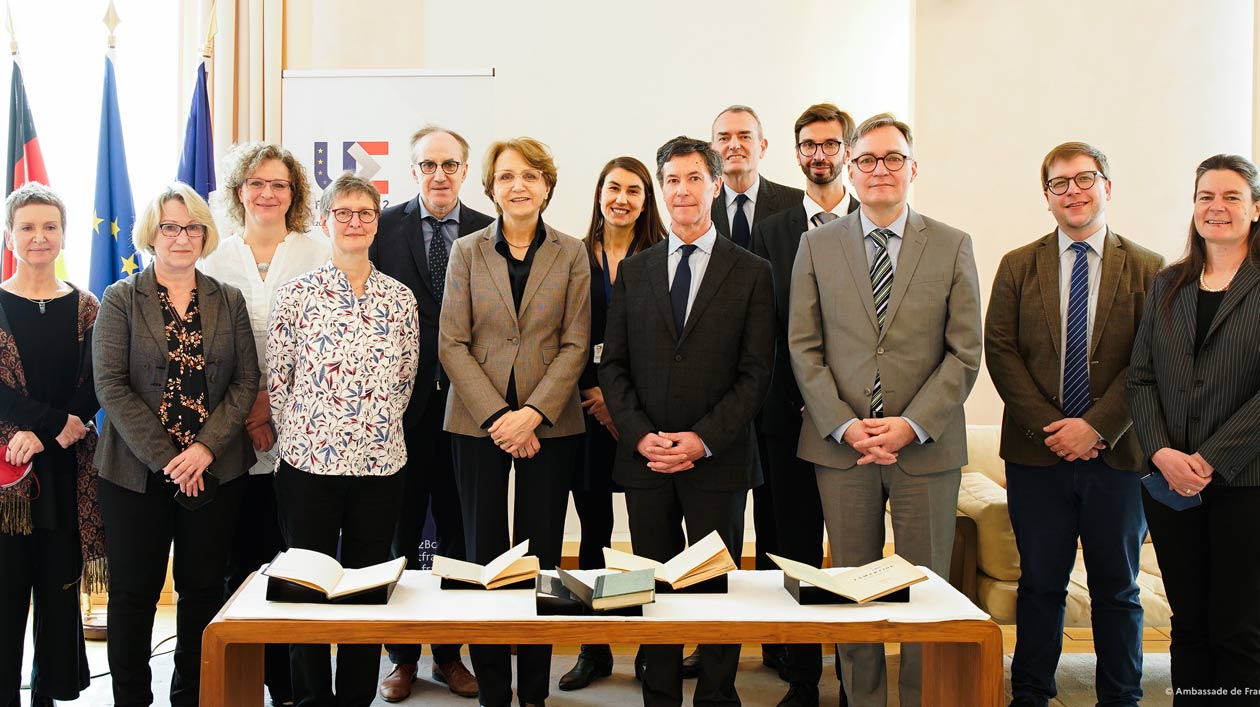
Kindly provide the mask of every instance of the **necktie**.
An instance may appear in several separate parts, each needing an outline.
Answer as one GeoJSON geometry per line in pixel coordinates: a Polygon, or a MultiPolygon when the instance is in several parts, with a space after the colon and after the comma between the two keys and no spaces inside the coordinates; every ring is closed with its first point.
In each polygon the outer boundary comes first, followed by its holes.
{"type": "Polygon", "coordinates": [[[442,303],[449,254],[443,231],[445,225],[451,222],[429,216],[424,219],[431,225],[433,233],[430,239],[427,260],[429,271],[431,289],[438,304],[442,303]]]}
{"type": "Polygon", "coordinates": [[[1071,272],[1064,354],[1063,395],[1063,412],[1068,417],[1081,417],[1091,406],[1088,360],[1088,325],[1089,267],[1087,254],[1091,246],[1084,242],[1074,242],[1070,247],[1076,253],[1071,272]]]}
{"type": "Polygon", "coordinates": [[[687,307],[691,286],[691,270],[689,264],[689,257],[698,247],[690,243],[680,246],[681,258],[676,269],[670,291],[672,309],[676,335],[680,339],[686,321],[687,307]]]}
{"type": "Polygon", "coordinates": [[[743,207],[750,199],[744,194],[738,194],[735,199],[736,208],[732,228],[732,240],[741,247],[748,248],[750,243],[750,225],[743,207]]]}
{"type": "Polygon", "coordinates": [[[838,217],[834,214],[829,212],[820,212],[811,217],[811,221],[815,227],[822,226],[838,217]]]}
{"type": "MultiPolygon", "coordinates": [[[[881,332],[884,330],[893,280],[893,271],[887,247],[890,238],[896,235],[889,229],[876,229],[868,235],[877,247],[870,269],[874,303],[878,322],[881,332]]],[[[871,391],[871,413],[873,417],[881,417],[883,413],[882,387],[878,366],[871,391]]]]}

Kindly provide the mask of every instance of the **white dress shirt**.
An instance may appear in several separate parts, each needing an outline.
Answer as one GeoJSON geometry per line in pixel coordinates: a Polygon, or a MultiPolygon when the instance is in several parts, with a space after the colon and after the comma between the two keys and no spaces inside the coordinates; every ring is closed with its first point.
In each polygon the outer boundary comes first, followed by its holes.
{"type": "Polygon", "coordinates": [[[845,195],[836,206],[828,211],[824,209],[807,194],[803,198],[803,205],[806,217],[807,230],[811,230],[816,227],[813,219],[818,214],[825,212],[830,213],[837,217],[842,217],[848,214],[853,198],[851,190],[846,189],[845,195]]]}
{"type": "MultiPolygon", "coordinates": [[[[758,197],[761,180],[759,174],[754,184],[742,193],[749,198],[743,208],[751,233],[756,201],[758,197]]],[[[723,190],[728,220],[728,224],[733,228],[735,221],[737,192],[733,191],[729,186],[724,185],[723,190]]]]}
{"type": "MultiPolygon", "coordinates": [[[[1104,225],[1084,240],[1091,248],[1085,252],[1089,269],[1088,278],[1088,295],[1086,341],[1092,341],[1092,330],[1096,313],[1100,286],[1102,254],[1106,238],[1106,226],[1104,225]]],[[[1062,229],[1057,229],[1060,265],[1059,287],[1061,324],[1060,337],[1062,344],[1066,349],[1066,338],[1067,316],[1070,292],[1071,274],[1077,256],[1070,246],[1074,241],[1065,234],[1062,229]]],[[[1065,358],[1061,350],[1060,391],[1060,399],[1062,399],[1063,372],[1062,368],[1065,358]]]]}
{"type": "MultiPolygon", "coordinates": [[[[691,280],[687,303],[686,311],[688,318],[703,278],[713,249],[716,244],[717,236],[716,228],[711,225],[708,231],[693,243],[697,248],[689,255],[688,262],[691,273],[691,280]]],[[[668,274],[668,283],[672,287],[676,271],[682,257],[680,248],[686,243],[672,232],[672,227],[669,237],[669,252],[667,260],[668,274]]]]}

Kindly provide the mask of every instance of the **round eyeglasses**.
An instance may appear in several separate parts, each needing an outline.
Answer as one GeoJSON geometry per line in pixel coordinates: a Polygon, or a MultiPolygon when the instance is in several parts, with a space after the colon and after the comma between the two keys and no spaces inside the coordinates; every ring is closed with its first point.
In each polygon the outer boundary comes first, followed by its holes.
{"type": "Polygon", "coordinates": [[[436,173],[439,166],[444,173],[449,175],[455,174],[464,163],[453,160],[447,160],[440,163],[428,160],[415,163],[422,173],[430,175],[436,173]]]}
{"type": "Polygon", "coordinates": [[[343,208],[332,209],[330,213],[339,223],[350,223],[353,217],[357,215],[361,223],[370,223],[376,220],[378,213],[375,209],[369,209],[357,210],[343,208]]]}
{"type": "Polygon", "coordinates": [[[888,171],[893,172],[900,171],[910,159],[906,156],[896,152],[892,152],[882,157],[877,157],[870,154],[863,154],[853,159],[852,162],[859,170],[865,173],[869,173],[874,171],[878,163],[882,161],[888,171]]]}
{"type": "Polygon", "coordinates": [[[802,156],[807,157],[813,156],[820,147],[824,155],[831,156],[837,155],[843,148],[843,143],[836,140],[827,140],[820,143],[810,140],[801,141],[797,146],[799,151],[802,156]]]}
{"type": "Polygon", "coordinates": [[[1052,194],[1057,195],[1062,195],[1066,194],[1069,188],[1069,183],[1073,181],[1080,190],[1089,190],[1100,179],[1106,179],[1106,176],[1097,171],[1086,171],[1080,172],[1070,178],[1066,177],[1059,177],[1048,180],[1045,184],[1046,189],[1052,194]]]}

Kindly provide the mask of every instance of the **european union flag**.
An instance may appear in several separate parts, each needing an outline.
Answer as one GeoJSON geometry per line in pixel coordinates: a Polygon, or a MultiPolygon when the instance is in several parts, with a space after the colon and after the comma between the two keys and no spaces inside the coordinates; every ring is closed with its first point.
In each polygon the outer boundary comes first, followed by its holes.
{"type": "Polygon", "coordinates": [[[132,231],[135,220],[134,204],[127,169],[121,122],[120,118],[112,53],[106,54],[96,186],[89,287],[99,299],[109,285],[132,274],[141,268],[132,240],[132,231]]]}
{"type": "Polygon", "coordinates": [[[184,141],[177,174],[177,180],[189,185],[205,199],[209,199],[210,194],[216,187],[212,131],[210,117],[210,108],[206,83],[207,72],[204,59],[198,66],[197,80],[187,121],[184,141]]]}

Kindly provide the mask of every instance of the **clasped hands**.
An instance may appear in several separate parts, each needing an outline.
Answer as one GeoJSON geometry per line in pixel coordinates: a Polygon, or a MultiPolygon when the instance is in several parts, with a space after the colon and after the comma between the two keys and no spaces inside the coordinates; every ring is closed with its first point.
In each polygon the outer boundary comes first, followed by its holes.
{"type": "Polygon", "coordinates": [[[170,460],[162,469],[163,473],[173,482],[177,484],[182,492],[189,497],[196,497],[204,488],[203,474],[214,459],[213,453],[203,443],[195,442],[190,446],[170,460]]]}
{"type": "Polygon", "coordinates": [[[647,468],[660,473],[674,473],[694,468],[694,462],[705,456],[705,444],[695,432],[685,431],[683,432],[666,432],[648,433],[641,438],[636,446],[638,453],[648,459],[647,468]]]}
{"type": "MultiPolygon", "coordinates": [[[[30,462],[34,455],[45,451],[44,443],[31,431],[18,431],[8,440],[5,458],[7,463],[17,466],[23,466],[30,462]]],[[[66,422],[62,430],[55,438],[56,442],[63,448],[69,448],[84,438],[89,430],[78,416],[68,413],[66,422]]]]}
{"type": "Polygon", "coordinates": [[[488,431],[492,440],[500,449],[516,458],[531,458],[540,450],[540,443],[535,433],[535,429],[542,421],[542,415],[531,407],[524,407],[520,409],[504,413],[489,427],[488,431]]]}
{"type": "Polygon", "coordinates": [[[1106,445],[1092,426],[1082,418],[1064,418],[1051,423],[1042,429],[1048,434],[1044,442],[1050,451],[1066,461],[1089,460],[1096,458],[1106,445]]]}
{"type": "Polygon", "coordinates": [[[881,465],[890,465],[896,463],[899,450],[918,438],[915,431],[905,419],[900,417],[858,419],[847,427],[843,435],[844,442],[861,454],[856,463],[862,465],[873,463],[881,465]]]}
{"type": "Polygon", "coordinates": [[[1203,458],[1199,453],[1189,454],[1170,448],[1160,448],[1150,459],[1161,472],[1170,489],[1185,496],[1192,496],[1202,491],[1213,479],[1214,467],[1203,458]]]}

